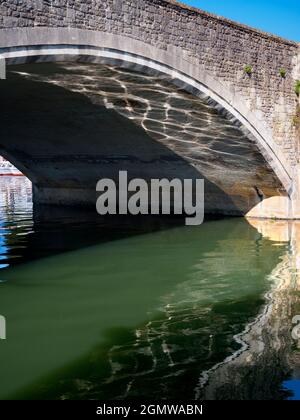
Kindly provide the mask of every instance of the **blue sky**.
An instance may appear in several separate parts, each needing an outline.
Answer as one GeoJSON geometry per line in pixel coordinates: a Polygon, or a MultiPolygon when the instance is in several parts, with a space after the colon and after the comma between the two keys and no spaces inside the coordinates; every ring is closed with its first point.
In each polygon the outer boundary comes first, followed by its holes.
{"type": "Polygon", "coordinates": [[[300,42],[300,0],[239,0],[180,0],[182,2],[202,9],[231,19],[281,36],[288,39],[300,42]]]}

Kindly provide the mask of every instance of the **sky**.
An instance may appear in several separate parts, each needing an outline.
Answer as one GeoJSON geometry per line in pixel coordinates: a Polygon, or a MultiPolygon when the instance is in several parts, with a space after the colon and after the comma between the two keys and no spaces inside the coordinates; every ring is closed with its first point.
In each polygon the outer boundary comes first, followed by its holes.
{"type": "Polygon", "coordinates": [[[300,42],[300,0],[224,0],[181,0],[181,2],[228,18],[283,37],[295,41],[300,42]]]}

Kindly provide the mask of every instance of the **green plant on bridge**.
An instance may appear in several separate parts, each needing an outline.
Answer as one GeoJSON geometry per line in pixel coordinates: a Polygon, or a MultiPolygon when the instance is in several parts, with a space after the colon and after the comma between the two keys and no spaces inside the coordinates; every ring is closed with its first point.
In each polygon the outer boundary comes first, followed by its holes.
{"type": "Polygon", "coordinates": [[[297,128],[299,125],[299,119],[297,115],[294,115],[292,118],[292,125],[297,128]]]}
{"type": "Polygon", "coordinates": [[[244,68],[244,73],[250,76],[252,74],[253,70],[252,66],[250,65],[245,65],[244,68]]]}
{"type": "Polygon", "coordinates": [[[299,97],[300,93],[300,80],[297,80],[294,87],[295,92],[298,97],[299,97]]]}
{"type": "Polygon", "coordinates": [[[293,126],[295,127],[298,132],[299,136],[300,134],[300,105],[297,105],[296,114],[293,116],[292,121],[293,126]]]}
{"type": "Polygon", "coordinates": [[[281,68],[279,71],[280,76],[283,78],[285,78],[287,73],[286,70],[287,69],[281,68]]]}

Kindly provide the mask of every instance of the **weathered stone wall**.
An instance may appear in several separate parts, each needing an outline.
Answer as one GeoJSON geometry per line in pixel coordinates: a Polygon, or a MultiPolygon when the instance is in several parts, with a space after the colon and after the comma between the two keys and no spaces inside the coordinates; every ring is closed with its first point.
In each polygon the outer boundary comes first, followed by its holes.
{"type": "Polygon", "coordinates": [[[202,67],[227,87],[231,88],[244,100],[248,107],[272,132],[274,140],[281,149],[292,166],[296,163],[298,152],[297,131],[293,124],[293,117],[296,111],[297,98],[294,91],[295,79],[300,78],[299,61],[299,44],[280,38],[180,4],[171,0],[43,0],[29,0],[25,1],[7,0],[0,3],[0,28],[31,27],[41,26],[46,27],[67,27],[87,29],[122,35],[139,40],[163,50],[167,50],[172,46],[181,48],[185,59],[202,67]],[[246,75],[243,70],[245,65],[251,65],[254,71],[251,76],[246,75]],[[286,69],[286,77],[282,78],[279,73],[280,68],[286,69]]]}

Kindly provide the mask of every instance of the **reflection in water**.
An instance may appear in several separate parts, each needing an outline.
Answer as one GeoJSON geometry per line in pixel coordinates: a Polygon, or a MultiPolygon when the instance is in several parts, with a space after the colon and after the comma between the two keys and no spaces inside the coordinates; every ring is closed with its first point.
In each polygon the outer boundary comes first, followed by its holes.
{"type": "MultiPolygon", "coordinates": [[[[1,204],[1,237],[6,247],[1,250],[3,264],[10,266],[0,270],[0,313],[7,317],[8,339],[0,345],[1,374],[0,379],[0,398],[34,398],[85,399],[146,397],[153,398],[219,398],[281,399],[290,397],[291,382],[300,378],[297,369],[299,344],[291,339],[291,318],[299,312],[297,224],[292,224],[251,221],[252,226],[244,219],[211,220],[199,227],[182,227],[173,222],[149,219],[114,220],[107,223],[85,220],[82,214],[77,218],[60,217],[52,211],[54,219],[33,221],[31,210],[26,201],[14,213],[6,202],[1,204]]],[[[10,191],[11,197],[17,197],[17,185],[1,183],[2,193],[10,191]]]]}
{"type": "Polygon", "coordinates": [[[21,238],[32,230],[32,208],[31,185],[30,181],[24,177],[15,177],[5,176],[0,179],[0,268],[5,268],[9,266],[11,260],[18,258],[24,245],[24,240],[21,238]],[[9,259],[7,254],[10,254],[9,259]]]}
{"type": "Polygon", "coordinates": [[[205,399],[275,399],[283,398],[287,390],[293,391],[294,395],[293,399],[297,397],[296,389],[300,382],[295,378],[299,377],[299,357],[300,341],[293,341],[291,333],[292,327],[292,318],[299,313],[299,258],[297,238],[300,232],[300,223],[279,222],[264,220],[253,220],[249,222],[265,237],[277,244],[282,242],[289,243],[288,252],[281,257],[281,261],[268,277],[270,284],[270,288],[266,295],[266,303],[254,321],[248,324],[242,333],[237,334],[235,338],[240,344],[240,348],[234,353],[208,371],[201,374],[197,395],[205,399]],[[282,377],[290,375],[294,376],[293,381],[285,381],[282,388],[280,385],[282,377]],[[277,381],[278,388],[273,387],[277,381]]]}

